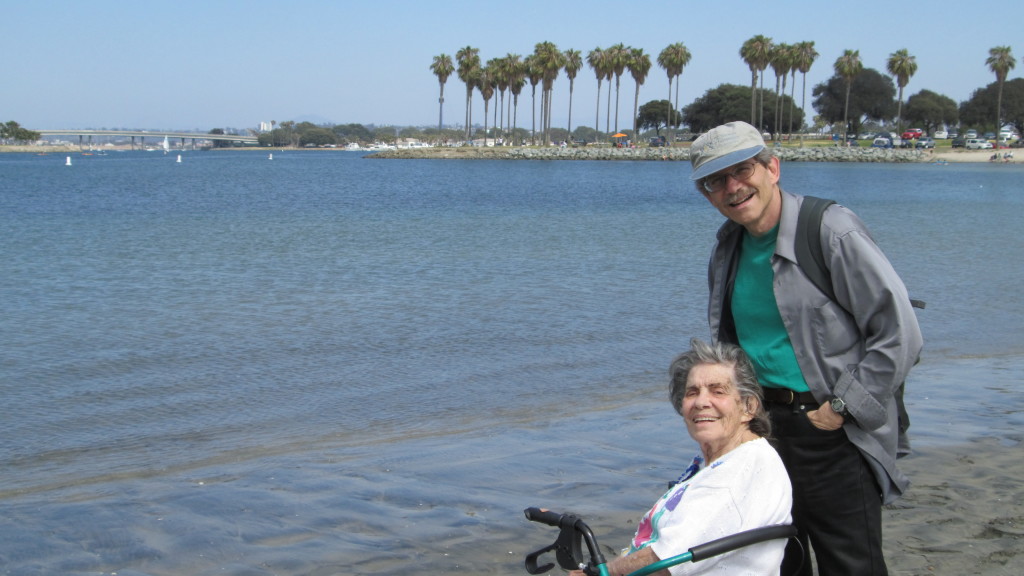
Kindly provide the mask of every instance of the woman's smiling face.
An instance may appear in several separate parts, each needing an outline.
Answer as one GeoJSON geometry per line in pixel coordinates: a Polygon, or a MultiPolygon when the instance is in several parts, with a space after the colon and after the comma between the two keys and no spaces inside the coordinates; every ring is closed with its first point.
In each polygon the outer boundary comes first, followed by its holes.
{"type": "Polygon", "coordinates": [[[700,364],[693,367],[688,376],[682,403],[682,412],[689,434],[701,447],[709,463],[743,442],[749,431],[748,423],[753,417],[745,406],[733,381],[733,368],[727,365],[715,364],[700,364]]]}

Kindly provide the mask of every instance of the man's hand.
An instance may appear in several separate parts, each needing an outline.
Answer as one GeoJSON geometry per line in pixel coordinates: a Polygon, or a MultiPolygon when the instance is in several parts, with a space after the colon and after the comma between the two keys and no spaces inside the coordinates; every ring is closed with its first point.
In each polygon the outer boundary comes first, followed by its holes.
{"type": "Polygon", "coordinates": [[[843,425],[845,421],[843,417],[833,411],[829,402],[825,402],[817,410],[807,411],[807,416],[810,421],[816,428],[827,431],[832,431],[840,429],[843,425]]]}

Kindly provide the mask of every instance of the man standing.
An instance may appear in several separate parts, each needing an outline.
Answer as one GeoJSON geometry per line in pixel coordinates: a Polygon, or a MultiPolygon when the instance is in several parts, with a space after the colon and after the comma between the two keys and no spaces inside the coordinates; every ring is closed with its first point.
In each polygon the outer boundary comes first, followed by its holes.
{"type": "MultiPolygon", "coordinates": [[[[709,266],[709,322],[714,340],[740,344],[754,361],[770,412],[775,446],[787,467],[794,490],[793,516],[805,551],[809,539],[820,574],[862,576],[888,574],[882,553],[881,506],[898,498],[910,484],[896,466],[897,452],[907,443],[901,430],[895,393],[919,357],[923,339],[904,285],[859,218],[844,206],[831,205],[824,214],[820,230],[822,248],[835,295],[821,293],[798,266],[794,247],[799,209],[804,198],[780,189],[780,162],[767,148],[759,132],[750,124],[735,122],[716,127],[696,140],[690,151],[692,178],[700,192],[728,219],[719,230],[709,266]]],[[[803,559],[801,574],[811,575],[811,562],[791,541],[781,574],[792,574],[803,559]]]]}

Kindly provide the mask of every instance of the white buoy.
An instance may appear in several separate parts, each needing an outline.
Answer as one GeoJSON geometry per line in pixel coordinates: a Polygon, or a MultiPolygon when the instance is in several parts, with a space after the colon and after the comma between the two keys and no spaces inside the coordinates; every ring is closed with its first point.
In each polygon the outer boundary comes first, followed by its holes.
{"type": "Polygon", "coordinates": [[[177,163],[181,163],[182,161],[181,154],[177,155],[177,159],[176,161],[177,163]]]}
{"type": "Polygon", "coordinates": [[[70,156],[67,156],[65,165],[67,166],[71,166],[72,165],[72,161],[70,156]]]}
{"type": "Polygon", "coordinates": [[[271,154],[273,153],[269,154],[268,160],[273,160],[273,154],[271,154]]]}

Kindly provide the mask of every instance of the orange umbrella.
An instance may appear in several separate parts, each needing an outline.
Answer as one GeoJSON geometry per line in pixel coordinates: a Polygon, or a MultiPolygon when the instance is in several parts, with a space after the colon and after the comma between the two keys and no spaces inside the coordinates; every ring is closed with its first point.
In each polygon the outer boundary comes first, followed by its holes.
{"type": "Polygon", "coordinates": [[[627,137],[627,135],[623,133],[620,132],[620,133],[615,134],[611,137],[616,138],[620,138],[627,137]]]}

